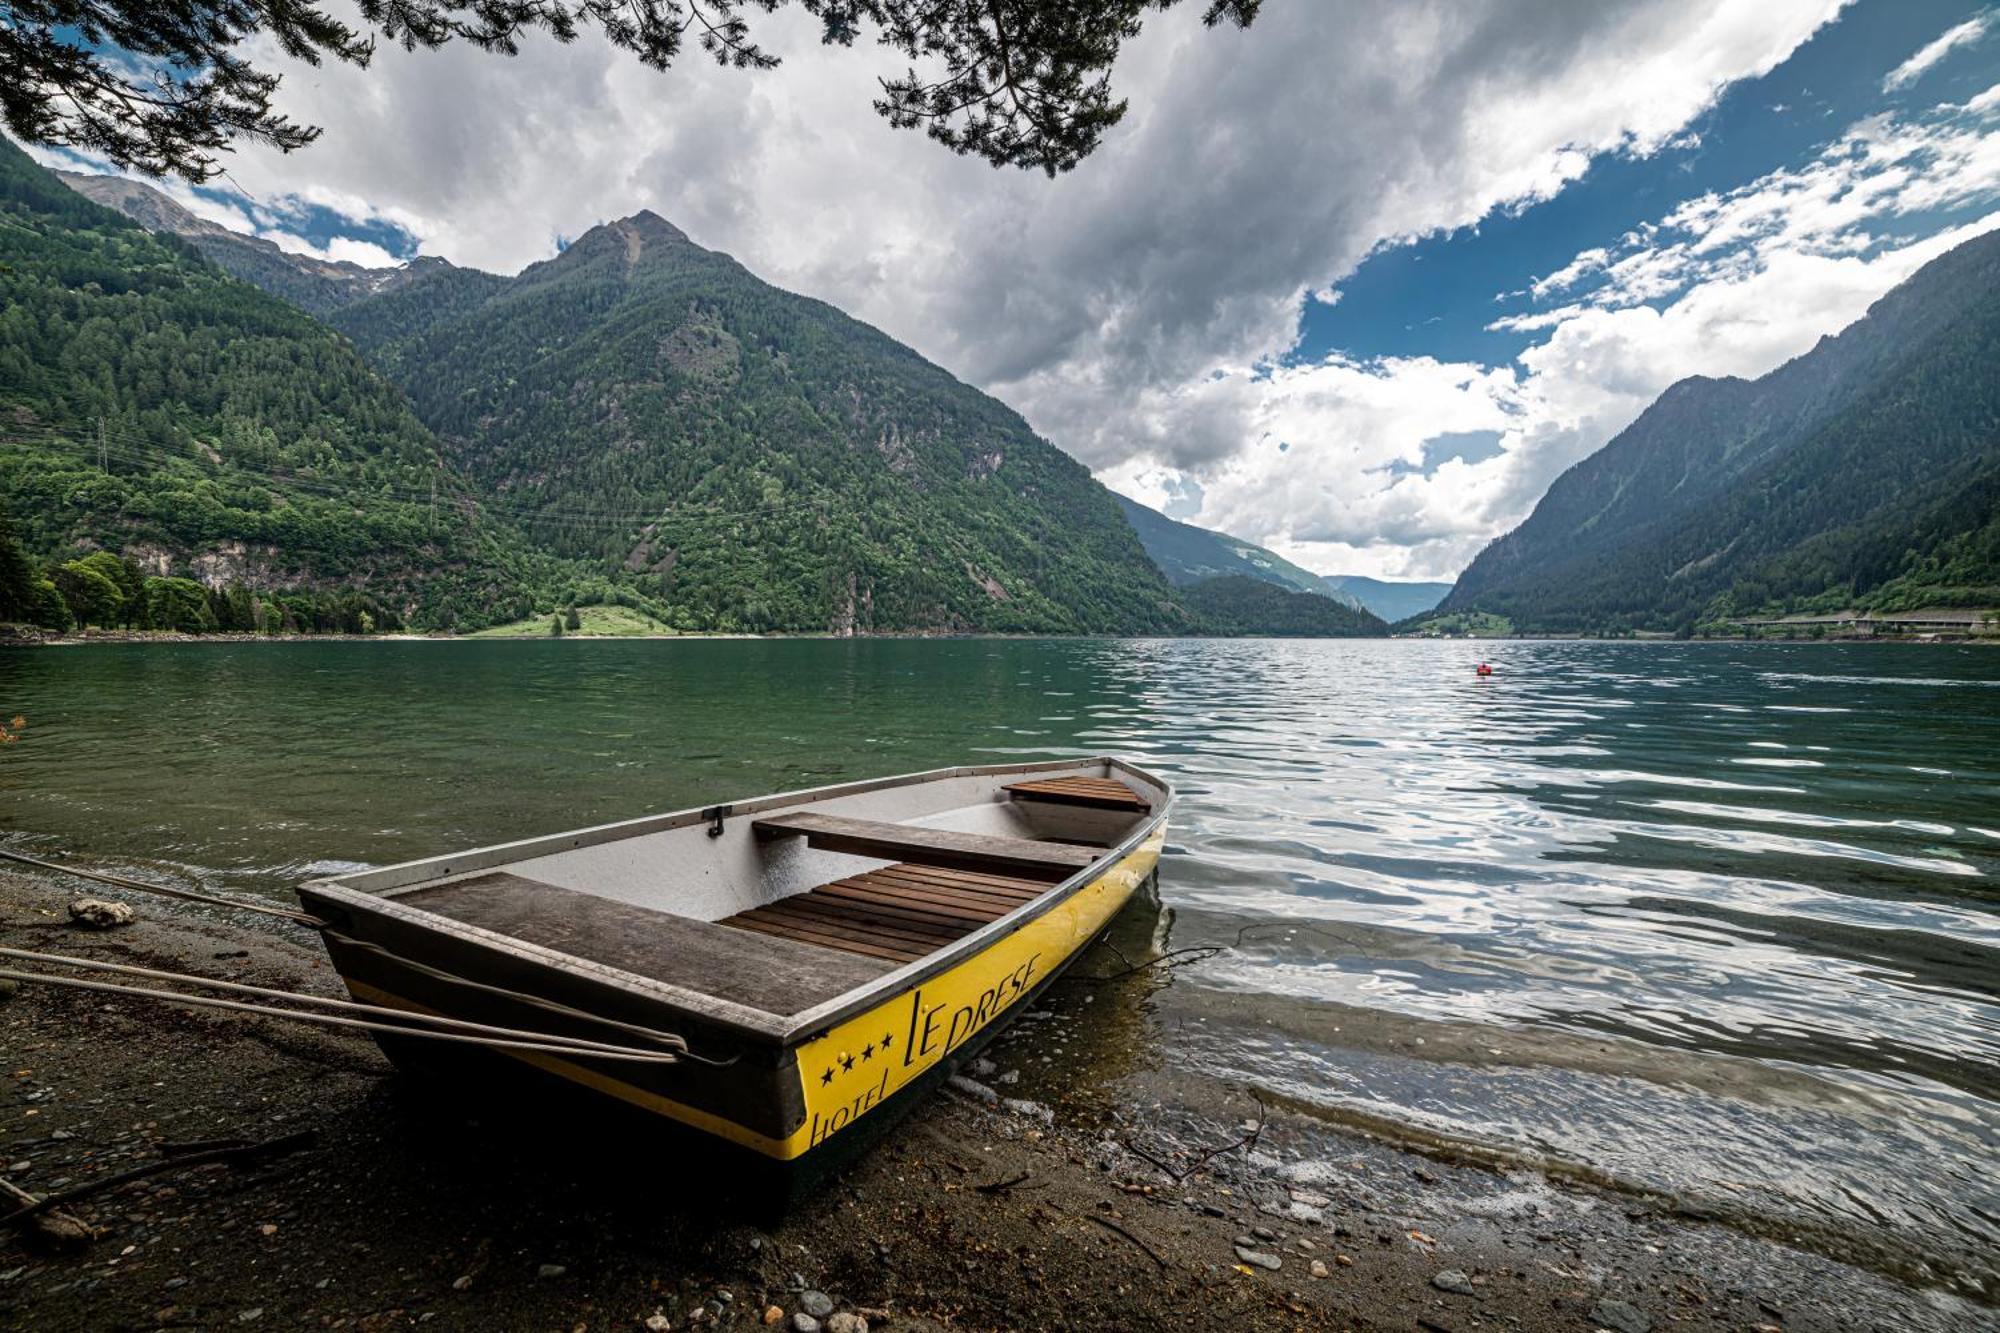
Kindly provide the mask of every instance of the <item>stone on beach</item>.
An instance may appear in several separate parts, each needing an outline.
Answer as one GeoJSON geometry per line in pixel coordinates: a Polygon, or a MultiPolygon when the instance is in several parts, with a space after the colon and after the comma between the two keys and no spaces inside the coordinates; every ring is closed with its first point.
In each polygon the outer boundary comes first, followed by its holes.
{"type": "Polygon", "coordinates": [[[90,929],[105,930],[131,923],[135,918],[134,909],[128,904],[107,900],[87,897],[74,900],[69,907],[69,914],[74,923],[90,929]]]}
{"type": "Polygon", "coordinates": [[[1271,1252],[1252,1248],[1239,1244],[1234,1247],[1237,1257],[1242,1263],[1276,1272],[1282,1268],[1282,1261],[1279,1256],[1271,1252]]]}
{"type": "Polygon", "coordinates": [[[1652,1323],[1650,1316],[1632,1304],[1616,1298],[1607,1298],[1598,1302],[1592,1312],[1592,1318],[1600,1326],[1611,1329],[1618,1333],[1649,1333],[1652,1323]]]}
{"type": "Polygon", "coordinates": [[[1054,1122],[1054,1114],[1052,1108],[1030,1100],[1008,1098],[1003,1100],[1004,1109],[1015,1115],[1038,1121],[1042,1124],[1052,1126],[1054,1122]]]}

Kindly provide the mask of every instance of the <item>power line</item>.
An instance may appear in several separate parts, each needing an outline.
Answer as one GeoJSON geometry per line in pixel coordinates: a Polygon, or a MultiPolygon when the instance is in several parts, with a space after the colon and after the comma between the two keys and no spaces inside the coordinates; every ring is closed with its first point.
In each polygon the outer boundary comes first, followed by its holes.
{"type": "MultiPolygon", "coordinates": [[[[679,516],[668,510],[619,513],[553,509],[543,506],[503,503],[462,494],[461,500],[486,512],[517,515],[536,520],[640,524],[681,517],[701,519],[730,519],[819,507],[833,501],[834,497],[826,496],[731,511],[701,509],[679,516]]],[[[301,489],[320,489],[346,497],[363,485],[371,490],[371,498],[393,498],[415,503],[427,503],[431,493],[426,489],[395,485],[364,477],[349,483],[282,472],[242,460],[225,459],[220,463],[208,462],[208,466],[219,466],[301,489]]],[[[130,432],[112,432],[129,444],[110,453],[117,461],[139,465],[163,461],[200,466],[202,461],[130,432]]],[[[28,428],[40,432],[39,439],[26,435],[17,427],[11,433],[11,442],[21,444],[82,443],[67,432],[48,427],[28,428]]],[[[9,436],[0,435],[0,442],[9,442],[9,436]]]]}
{"type": "MultiPolygon", "coordinates": [[[[477,512],[523,523],[628,527],[695,522],[728,522],[822,508],[838,499],[829,495],[734,510],[696,509],[678,512],[673,509],[620,513],[498,502],[462,493],[457,499],[477,512]]],[[[435,476],[426,490],[363,477],[348,482],[282,472],[237,458],[207,465],[266,480],[278,486],[343,500],[374,499],[433,508],[436,502],[435,476]]],[[[100,471],[108,471],[107,460],[142,467],[173,461],[199,467],[204,462],[135,434],[103,431],[98,446],[100,471]],[[106,442],[112,436],[135,443],[113,447],[106,442]]],[[[38,435],[23,434],[18,427],[0,436],[0,443],[21,446],[59,444],[88,447],[69,433],[41,426],[38,435]]],[[[227,475],[203,479],[223,483],[231,479],[227,475]]]]}

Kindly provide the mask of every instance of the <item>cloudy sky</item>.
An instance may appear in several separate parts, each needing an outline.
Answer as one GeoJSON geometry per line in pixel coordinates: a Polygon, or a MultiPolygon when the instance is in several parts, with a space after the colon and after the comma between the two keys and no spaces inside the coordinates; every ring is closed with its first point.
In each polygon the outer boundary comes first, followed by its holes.
{"type": "Polygon", "coordinates": [[[780,285],[832,301],[1005,400],[1113,487],[1193,521],[1263,543],[1320,572],[1445,579],[1529,511],[1555,475],[1608,440],[1670,382],[1690,374],[1759,375],[1842,327],[1927,258],[2000,220],[2000,10],[1956,0],[1269,0],[1250,31],[1201,29],[1198,2],[1151,21],[1114,78],[1132,110],[1096,155],[1061,180],[985,166],[888,127],[868,106],[885,53],[821,48],[801,15],[760,20],[762,39],[785,63],[763,74],[715,69],[692,52],[664,76],[595,40],[531,43],[520,57],[383,50],[370,70],[290,68],[280,101],[325,138],[291,158],[252,149],[232,158],[224,188],[192,199],[208,216],[336,257],[385,264],[418,252],[507,273],[544,257],[595,223],[650,208],[780,285]]]}

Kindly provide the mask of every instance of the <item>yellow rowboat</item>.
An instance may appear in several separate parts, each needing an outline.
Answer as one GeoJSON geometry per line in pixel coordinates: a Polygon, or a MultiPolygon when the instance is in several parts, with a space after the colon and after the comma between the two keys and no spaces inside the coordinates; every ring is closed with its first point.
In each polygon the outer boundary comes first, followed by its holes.
{"type": "Polygon", "coordinates": [[[862,1124],[881,1124],[954,1069],[1095,940],[1157,866],[1173,791],[1164,781],[1114,757],[1077,761],[955,768],[766,797],[581,830],[307,883],[298,894],[320,922],[330,957],[357,1001],[653,1053],[651,1060],[602,1058],[568,1049],[474,1048],[383,1033],[377,1038],[397,1065],[419,1073],[508,1072],[564,1082],[789,1165],[815,1156],[862,1124]]]}

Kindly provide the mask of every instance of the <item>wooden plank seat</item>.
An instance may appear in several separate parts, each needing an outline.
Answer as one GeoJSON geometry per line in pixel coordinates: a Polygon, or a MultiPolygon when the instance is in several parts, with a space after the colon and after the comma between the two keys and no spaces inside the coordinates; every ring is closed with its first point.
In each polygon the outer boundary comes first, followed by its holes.
{"type": "Polygon", "coordinates": [[[752,821],[757,837],[805,836],[810,847],[919,865],[1004,875],[1060,879],[1095,862],[1103,854],[1102,850],[1029,839],[967,833],[919,826],[801,812],[752,821]]]}
{"type": "Polygon", "coordinates": [[[1148,812],[1151,806],[1127,785],[1114,779],[1083,777],[1059,777],[1008,784],[1004,789],[1015,798],[1106,809],[1148,812]]]}
{"type": "Polygon", "coordinates": [[[892,971],[894,963],[808,940],[771,938],[750,949],[740,932],[718,924],[673,915],[505,873],[491,873],[419,889],[398,901],[460,922],[679,987],[780,1015],[796,1014],[892,971]]]}
{"type": "Polygon", "coordinates": [[[912,864],[899,864],[857,875],[724,918],[717,924],[899,964],[922,958],[1039,896],[1050,887],[1047,882],[912,864]]]}

